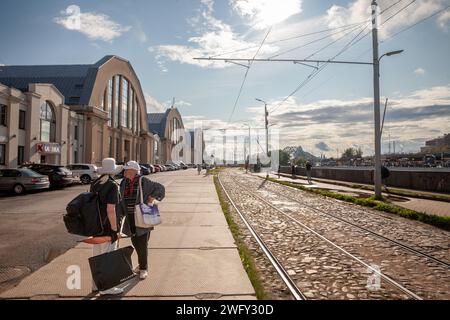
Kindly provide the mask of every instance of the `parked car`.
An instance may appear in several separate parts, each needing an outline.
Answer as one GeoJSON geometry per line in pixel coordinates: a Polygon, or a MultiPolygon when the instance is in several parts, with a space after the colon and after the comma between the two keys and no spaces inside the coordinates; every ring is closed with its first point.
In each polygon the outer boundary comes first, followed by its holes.
{"type": "Polygon", "coordinates": [[[149,167],[149,168],[151,171],[151,173],[156,173],[156,169],[155,166],[150,164],[149,167]]]}
{"type": "Polygon", "coordinates": [[[165,164],[166,168],[167,166],[169,171],[174,171],[178,169],[174,166],[175,165],[170,164],[165,164]]]}
{"type": "Polygon", "coordinates": [[[181,169],[185,170],[189,168],[188,167],[183,161],[179,161],[178,164],[181,168],[181,169]]]}
{"type": "Polygon", "coordinates": [[[42,175],[48,176],[50,183],[50,188],[58,188],[67,186],[73,184],[74,178],[72,172],[63,166],[58,165],[44,164],[31,164],[23,166],[32,170],[42,175]]]}
{"type": "Polygon", "coordinates": [[[149,174],[152,173],[156,172],[154,171],[154,167],[150,164],[146,164],[142,163],[141,165],[140,163],[140,166],[145,167],[149,172],[149,174]]]}
{"type": "Polygon", "coordinates": [[[155,172],[160,172],[164,171],[161,165],[157,164],[154,164],[155,172]]]}
{"type": "Polygon", "coordinates": [[[142,165],[140,165],[141,170],[140,170],[142,175],[149,175],[151,172],[148,168],[142,165]]]}
{"type": "Polygon", "coordinates": [[[21,194],[25,192],[25,191],[43,189],[48,189],[50,185],[49,178],[34,171],[27,168],[20,168],[16,169],[4,169],[0,170],[0,190],[5,191],[12,191],[16,194],[21,194]]]}
{"type": "Polygon", "coordinates": [[[93,181],[97,179],[99,177],[98,173],[98,169],[95,165],[91,164],[70,164],[72,165],[68,165],[65,167],[71,171],[72,171],[74,177],[80,179],[81,183],[85,184],[89,184],[93,181]]]}

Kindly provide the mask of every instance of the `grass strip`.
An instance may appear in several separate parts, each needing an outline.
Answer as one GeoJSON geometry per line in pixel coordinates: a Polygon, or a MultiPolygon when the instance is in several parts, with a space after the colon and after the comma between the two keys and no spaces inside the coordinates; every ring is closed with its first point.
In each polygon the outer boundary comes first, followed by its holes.
{"type": "Polygon", "coordinates": [[[255,291],[258,300],[267,300],[271,297],[265,292],[264,287],[259,274],[256,267],[250,250],[242,239],[241,233],[238,225],[234,221],[230,212],[230,208],[225,194],[223,192],[220,184],[218,180],[217,174],[219,170],[216,170],[214,177],[214,183],[221,207],[238,249],[241,261],[253,287],[255,291]]]}

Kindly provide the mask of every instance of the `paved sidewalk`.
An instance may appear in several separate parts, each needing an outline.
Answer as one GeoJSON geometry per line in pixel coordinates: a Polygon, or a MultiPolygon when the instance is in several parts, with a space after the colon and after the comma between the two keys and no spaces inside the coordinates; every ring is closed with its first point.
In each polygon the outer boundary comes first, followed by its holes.
{"type": "MultiPolygon", "coordinates": [[[[212,176],[198,176],[196,170],[187,170],[156,174],[149,177],[166,185],[166,197],[160,205],[163,223],[152,232],[149,245],[149,277],[142,282],[135,278],[124,284],[125,292],[122,299],[255,299],[255,293],[242,265],[236,246],[221,209],[213,182],[212,176]]],[[[1,294],[0,298],[51,299],[95,299],[99,297],[91,294],[91,278],[88,260],[92,253],[91,245],[79,244],[21,281],[17,286],[1,294]],[[68,290],[66,283],[69,276],[66,272],[68,267],[77,264],[81,270],[81,289],[68,290]]],[[[126,238],[120,242],[122,247],[130,245],[130,241],[126,238]]],[[[133,253],[133,265],[137,266],[137,255],[133,253]]]]}
{"type": "MultiPolygon", "coordinates": [[[[399,196],[395,195],[394,198],[401,199],[401,201],[393,201],[393,204],[413,210],[430,214],[442,216],[450,216],[450,203],[448,202],[415,198],[404,196],[399,196]]],[[[281,176],[280,180],[300,184],[305,187],[310,188],[326,189],[331,191],[338,192],[350,195],[366,194],[373,195],[373,191],[364,189],[353,188],[335,184],[315,181],[317,180],[312,180],[313,184],[310,185],[306,179],[297,177],[296,179],[289,178],[285,176],[281,176]]],[[[271,173],[269,177],[278,179],[278,175],[271,173]]],[[[267,173],[257,173],[258,176],[265,177],[267,173]]],[[[387,195],[385,192],[383,195],[387,195]]]]}

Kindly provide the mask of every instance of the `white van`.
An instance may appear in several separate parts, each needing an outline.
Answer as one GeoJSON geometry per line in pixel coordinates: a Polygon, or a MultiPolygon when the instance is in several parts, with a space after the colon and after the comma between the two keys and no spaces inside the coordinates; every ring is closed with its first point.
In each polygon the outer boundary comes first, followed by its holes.
{"type": "Polygon", "coordinates": [[[66,166],[66,168],[72,171],[74,177],[79,178],[80,182],[84,184],[88,184],[90,183],[99,177],[97,172],[97,168],[95,165],[91,164],[71,164],[66,166]]]}

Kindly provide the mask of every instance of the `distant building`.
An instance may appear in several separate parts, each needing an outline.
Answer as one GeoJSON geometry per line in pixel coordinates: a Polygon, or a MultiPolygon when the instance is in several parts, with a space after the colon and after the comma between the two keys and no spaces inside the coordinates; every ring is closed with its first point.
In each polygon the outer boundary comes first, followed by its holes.
{"type": "Polygon", "coordinates": [[[100,165],[103,158],[114,157],[119,162],[134,160],[147,163],[153,161],[154,137],[148,128],[145,98],[138,78],[130,62],[122,58],[111,55],[103,58],[94,64],[80,65],[0,66],[0,167],[14,167],[24,162],[47,163],[65,165],[70,163],[83,162],[100,165]]]}
{"type": "MultiPolygon", "coordinates": [[[[183,140],[184,134],[184,127],[181,115],[177,108],[172,107],[161,113],[151,113],[147,114],[148,125],[152,132],[158,136],[158,143],[156,147],[158,163],[164,164],[177,159],[172,159],[172,153],[176,145],[183,140]]],[[[183,157],[183,150],[179,150],[178,157],[183,157]]]]}
{"type": "Polygon", "coordinates": [[[425,142],[425,147],[421,147],[421,153],[435,153],[450,152],[450,134],[445,134],[444,136],[433,139],[425,142]]]}

